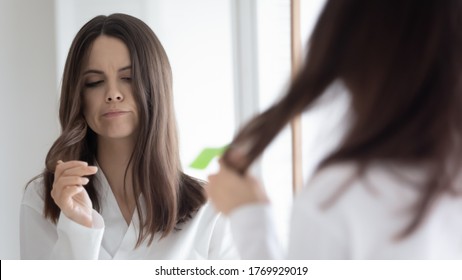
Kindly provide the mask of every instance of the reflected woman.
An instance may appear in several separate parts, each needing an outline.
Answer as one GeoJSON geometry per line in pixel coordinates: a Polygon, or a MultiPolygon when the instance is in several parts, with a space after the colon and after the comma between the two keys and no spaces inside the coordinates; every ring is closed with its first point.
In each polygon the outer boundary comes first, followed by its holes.
{"type": "Polygon", "coordinates": [[[309,48],[304,65],[286,94],[277,102],[242,128],[224,154],[219,172],[209,177],[208,195],[218,209],[230,217],[235,241],[242,258],[251,259],[281,258],[300,259],[462,259],[462,109],[462,1],[436,1],[328,0],[311,36],[309,48]],[[321,163],[307,185],[297,196],[293,204],[289,238],[287,251],[278,246],[269,200],[261,184],[247,172],[248,168],[293,117],[316,106],[322,99],[327,98],[328,87],[342,83],[349,99],[350,118],[345,119],[346,133],[340,144],[321,163]]]}
{"type": "Polygon", "coordinates": [[[115,14],[108,16],[97,16],[84,25],[74,39],[67,58],[64,72],[59,114],[62,132],[47,154],[45,171],[28,185],[21,206],[21,259],[220,259],[237,257],[227,229],[227,223],[206,202],[206,196],[201,182],[183,173],[180,164],[172,94],[171,70],[167,56],[161,44],[151,29],[139,19],[123,14],[115,14]]]}

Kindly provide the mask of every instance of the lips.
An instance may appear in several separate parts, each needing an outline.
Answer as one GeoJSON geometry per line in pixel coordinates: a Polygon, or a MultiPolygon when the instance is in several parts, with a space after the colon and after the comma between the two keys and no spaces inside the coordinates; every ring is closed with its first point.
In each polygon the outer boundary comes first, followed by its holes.
{"type": "Polygon", "coordinates": [[[129,113],[128,111],[118,110],[113,110],[103,113],[103,117],[108,118],[113,118],[117,117],[122,116],[129,113]]]}

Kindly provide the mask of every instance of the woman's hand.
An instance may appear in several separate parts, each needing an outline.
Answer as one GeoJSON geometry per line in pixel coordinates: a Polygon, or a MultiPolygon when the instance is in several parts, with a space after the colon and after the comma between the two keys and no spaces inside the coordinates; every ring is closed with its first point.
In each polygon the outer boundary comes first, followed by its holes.
{"type": "Polygon", "coordinates": [[[87,192],[83,186],[89,182],[89,178],[83,177],[97,173],[97,167],[93,166],[88,166],[87,162],[79,161],[70,161],[66,162],[58,161],[55,171],[55,175],[51,196],[63,213],[70,219],[80,224],[88,227],[92,227],[92,203],[87,192]]]}
{"type": "Polygon", "coordinates": [[[269,201],[267,195],[259,182],[255,178],[250,175],[241,175],[230,168],[220,159],[220,169],[218,173],[208,177],[209,182],[206,188],[207,194],[217,210],[222,212],[227,215],[236,209],[247,204],[266,203],[269,201]]]}

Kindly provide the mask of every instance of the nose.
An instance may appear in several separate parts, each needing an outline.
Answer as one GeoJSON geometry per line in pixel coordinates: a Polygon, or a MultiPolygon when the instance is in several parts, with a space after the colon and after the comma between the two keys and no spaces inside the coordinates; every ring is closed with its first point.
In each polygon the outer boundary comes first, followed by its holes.
{"type": "Polygon", "coordinates": [[[122,95],[118,94],[119,95],[111,96],[107,96],[106,101],[107,102],[118,101],[122,101],[123,99],[122,95]]]}
{"type": "Polygon", "coordinates": [[[124,98],[122,94],[117,88],[118,87],[112,87],[108,89],[105,100],[108,103],[118,101],[123,101],[124,98]]]}

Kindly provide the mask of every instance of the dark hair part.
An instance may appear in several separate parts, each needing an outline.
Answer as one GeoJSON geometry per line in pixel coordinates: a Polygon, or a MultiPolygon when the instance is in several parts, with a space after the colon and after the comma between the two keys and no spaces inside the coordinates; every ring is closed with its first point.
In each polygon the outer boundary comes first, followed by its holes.
{"type": "MultiPolygon", "coordinates": [[[[90,47],[97,37],[105,35],[120,39],[126,44],[130,53],[132,72],[132,84],[139,113],[139,134],[131,159],[133,166],[133,185],[135,194],[142,194],[147,208],[142,208],[137,198],[135,200],[140,222],[140,229],[137,246],[144,240],[149,239],[149,245],[153,240],[155,233],[160,233],[163,238],[173,231],[177,225],[190,219],[193,213],[199,209],[206,201],[205,193],[201,182],[183,173],[180,162],[172,92],[172,77],[170,65],[166,53],[153,31],[142,21],[132,16],[121,14],[113,14],[109,16],[97,16],[84,25],[73,40],[65,65],[61,95],[59,115],[62,132],[49,151],[46,158],[46,168],[43,173],[46,194],[44,212],[45,216],[56,223],[61,209],[54,203],[50,194],[54,178],[54,171],[58,160],[83,160],[94,166],[97,146],[96,135],[87,125],[83,117],[82,98],[83,83],[82,74],[84,62],[88,59],[90,47]]],[[[99,198],[92,179],[86,187],[96,210],[100,210],[99,198]]]]}
{"type": "Polygon", "coordinates": [[[427,182],[421,189],[413,220],[399,235],[405,237],[412,233],[421,223],[437,198],[443,193],[455,191],[452,184],[456,172],[461,165],[462,109],[461,91],[462,57],[462,2],[455,0],[442,1],[396,0],[329,0],[325,7],[312,34],[305,64],[286,95],[278,102],[248,123],[237,135],[224,156],[225,162],[241,172],[245,171],[286,124],[296,115],[311,107],[333,81],[340,80],[349,88],[353,118],[351,127],[339,147],[323,160],[317,170],[335,163],[352,161],[358,164],[361,173],[370,162],[377,160],[392,160],[411,164],[422,162],[430,164],[427,182]],[[230,151],[234,147],[243,147],[246,156],[241,162],[231,161],[230,151]]]}

